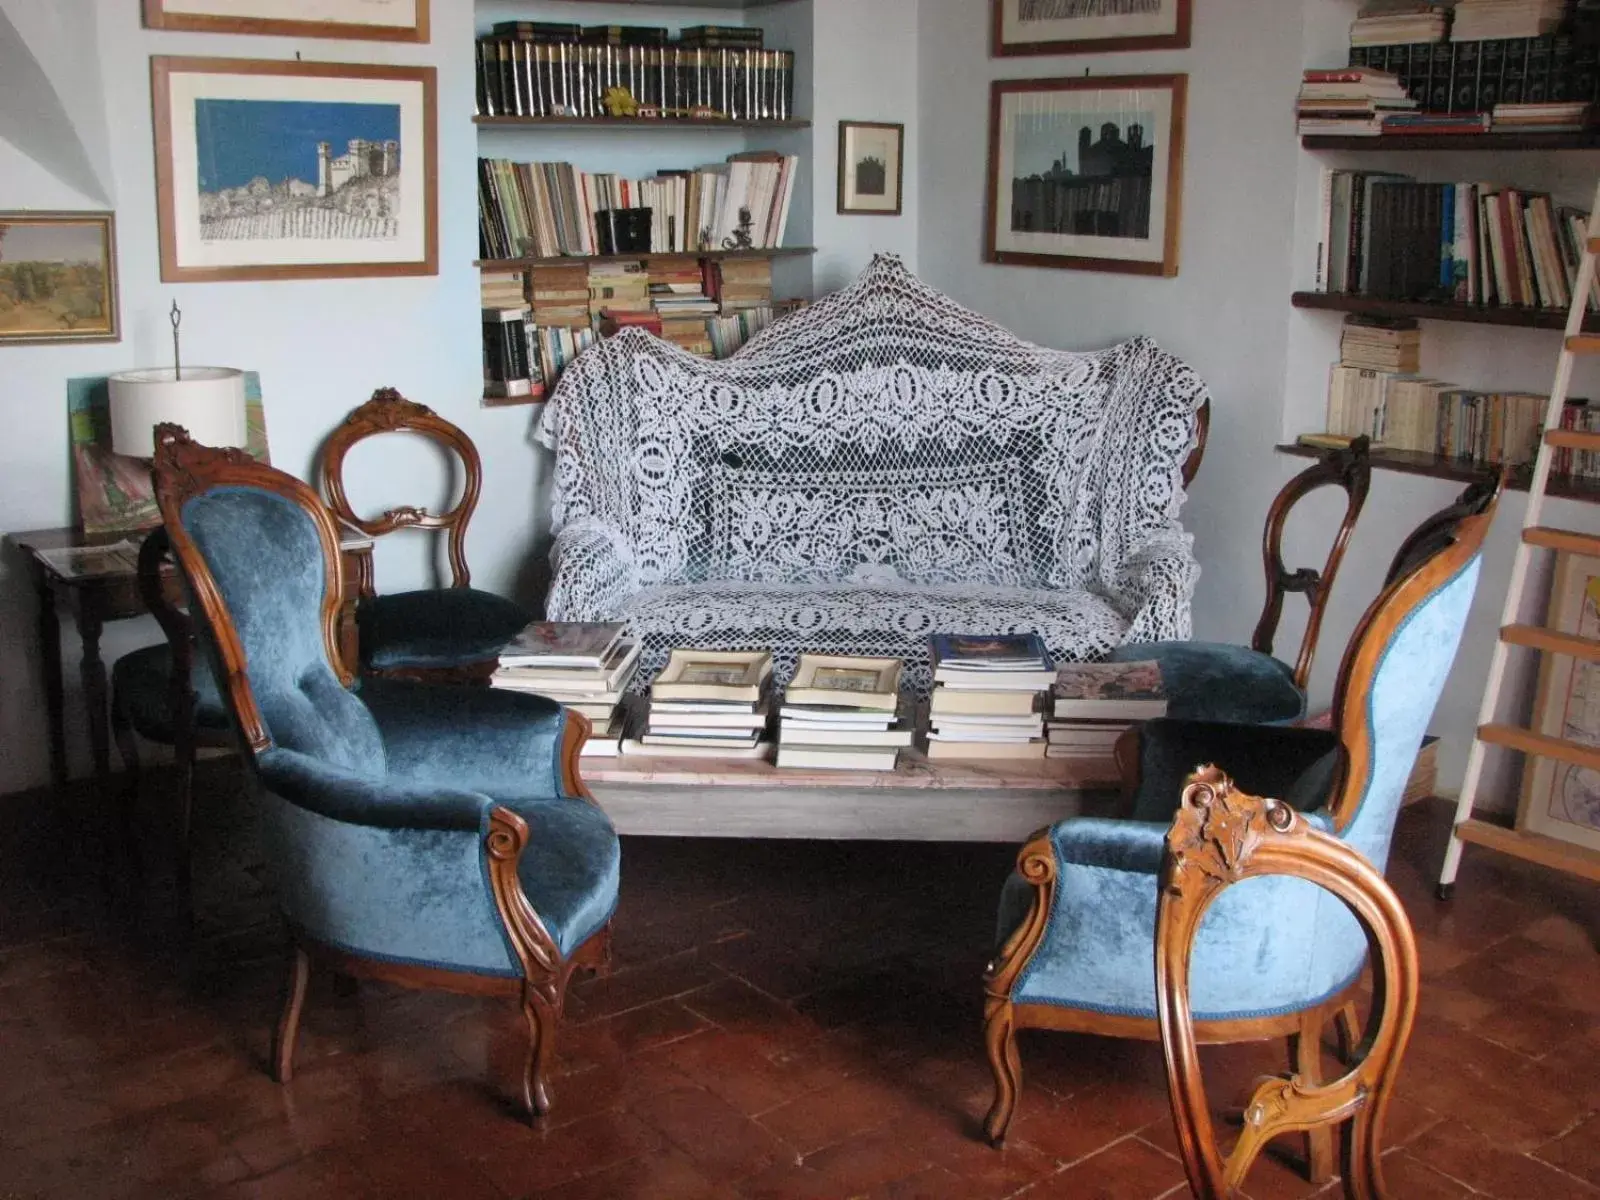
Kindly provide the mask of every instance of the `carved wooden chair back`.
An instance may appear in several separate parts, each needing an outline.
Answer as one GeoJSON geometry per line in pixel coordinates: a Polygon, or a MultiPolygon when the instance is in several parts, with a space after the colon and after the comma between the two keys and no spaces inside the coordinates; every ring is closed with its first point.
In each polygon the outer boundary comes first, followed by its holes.
{"type": "Polygon", "coordinates": [[[405,399],[397,390],[386,388],[375,391],[370,399],[352,411],[324,442],[321,458],[321,481],[328,504],[340,519],[376,538],[401,529],[446,530],[452,588],[470,585],[470,573],[464,549],[468,525],[481,496],[483,465],[474,443],[463,430],[423,405],[405,399]],[[390,509],[375,518],[362,517],[352,508],[344,483],[344,460],[353,447],[367,437],[396,432],[418,433],[451,451],[460,461],[463,474],[461,497],[450,510],[436,515],[421,507],[405,506],[390,509]]]}
{"type": "Polygon", "coordinates": [[[1291,479],[1276,497],[1268,513],[1263,536],[1263,553],[1267,586],[1265,603],[1251,642],[1254,651],[1271,654],[1287,593],[1304,594],[1310,607],[1294,669],[1293,682],[1302,692],[1308,684],[1326,605],[1352,533],[1368,496],[1371,469],[1369,441],[1365,437],[1357,439],[1349,448],[1329,454],[1291,479]],[[1311,568],[1288,569],[1283,558],[1283,532],[1293,508],[1304,498],[1325,487],[1338,487],[1346,493],[1345,511],[1321,571],[1311,568]]]}
{"type": "Polygon", "coordinates": [[[1183,465],[1181,471],[1182,482],[1186,489],[1192,485],[1202,464],[1208,440],[1210,424],[1210,401],[1206,400],[1195,413],[1196,432],[1196,443],[1183,465]]]}
{"type": "Polygon", "coordinates": [[[1345,1125],[1342,1171],[1347,1195],[1363,1200],[1386,1197],[1380,1154],[1385,1112],[1418,1009],[1419,971],[1415,939],[1400,901],[1375,867],[1349,844],[1317,830],[1285,803],[1242,794],[1220,770],[1206,766],[1191,777],[1166,845],[1157,918],[1156,963],[1158,1017],[1177,1135],[1191,1189],[1200,1200],[1234,1200],[1262,1147],[1279,1134],[1345,1125]],[[1373,970],[1373,1003],[1363,1039],[1352,1051],[1350,1069],[1336,1081],[1321,1083],[1295,1075],[1269,1077],[1258,1084],[1245,1109],[1242,1133],[1225,1159],[1219,1151],[1205,1093],[1189,999],[1190,951],[1204,915],[1219,894],[1242,879],[1281,874],[1307,880],[1331,892],[1350,910],[1368,936],[1373,970]]]}

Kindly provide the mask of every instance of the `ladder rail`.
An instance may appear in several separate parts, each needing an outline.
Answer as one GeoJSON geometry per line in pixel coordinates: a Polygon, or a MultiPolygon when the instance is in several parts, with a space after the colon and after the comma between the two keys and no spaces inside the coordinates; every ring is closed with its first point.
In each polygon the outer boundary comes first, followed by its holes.
{"type": "MultiPolygon", "coordinates": [[[[1512,646],[1497,636],[1480,707],[1439,882],[1440,894],[1447,893],[1456,881],[1465,845],[1454,829],[1473,817],[1484,770],[1487,746],[1475,729],[1495,724],[1512,646]]],[[[1558,429],[1570,388],[1577,358],[1568,341],[1582,334],[1596,276],[1596,243],[1600,236],[1600,188],[1597,188],[1576,280],[1552,390],[1546,412],[1544,430],[1558,429]]],[[[1519,623],[1533,554],[1536,547],[1519,538],[1499,628],[1519,623]]],[[[1541,437],[1529,489],[1523,524],[1524,529],[1540,525],[1556,447],[1541,437]]]]}

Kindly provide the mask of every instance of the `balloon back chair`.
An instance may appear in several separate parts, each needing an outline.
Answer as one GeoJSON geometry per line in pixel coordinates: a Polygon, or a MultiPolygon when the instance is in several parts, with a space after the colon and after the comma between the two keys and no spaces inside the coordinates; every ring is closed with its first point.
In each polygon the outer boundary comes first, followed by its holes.
{"type": "Polygon", "coordinates": [[[394,389],[381,389],[352,412],[327,438],[321,454],[322,487],[329,505],[341,520],[376,538],[404,529],[445,532],[451,586],[375,595],[373,579],[361,579],[357,618],[363,667],[378,675],[434,682],[483,682],[494,672],[500,651],[533,619],[525,609],[506,598],[471,587],[465,548],[467,530],[482,490],[482,461],[474,444],[464,431],[423,405],[405,399],[394,389]],[[439,515],[411,505],[393,508],[372,519],[358,515],[348,497],[344,479],[344,459],[360,441],[383,433],[417,433],[442,447],[460,463],[463,479],[461,495],[454,507],[439,515]]]}
{"type": "Polygon", "coordinates": [[[336,645],[342,566],[334,517],[308,486],[237,451],[199,447],[177,426],[157,426],[154,468],[157,499],[263,809],[268,859],[294,943],[289,985],[273,1049],[273,1074],[287,1081],[311,962],[401,985],[517,998],[530,1031],[519,1100],[530,1115],[549,1110],[547,1076],[568,982],[575,967],[605,965],[620,865],[618,838],[581,783],[577,765],[589,722],[542,698],[478,687],[442,686],[368,678],[357,689],[336,645]]]}
{"type": "Polygon", "coordinates": [[[1107,658],[1114,662],[1155,661],[1160,664],[1168,699],[1168,715],[1176,718],[1257,723],[1284,723],[1304,716],[1305,698],[1326,606],[1349,541],[1368,496],[1371,471],[1368,439],[1359,437],[1348,449],[1333,451],[1291,479],[1276,497],[1267,515],[1262,542],[1267,595],[1250,646],[1191,641],[1128,644],[1117,648],[1107,658]],[[1345,492],[1345,510],[1322,568],[1289,569],[1283,557],[1283,534],[1292,511],[1307,496],[1329,486],[1345,492]],[[1286,595],[1293,593],[1304,595],[1310,609],[1293,668],[1272,655],[1286,595]]]}
{"type": "MultiPolygon", "coordinates": [[[[1499,484],[1477,483],[1407,540],[1390,571],[1390,581],[1360,620],[1344,655],[1335,691],[1331,730],[1163,719],[1145,724],[1137,745],[1140,773],[1129,819],[1067,819],[1042,832],[1026,845],[1002,894],[998,952],[984,975],[986,1045],[997,1091],[984,1128],[992,1143],[1002,1142],[1017,1106],[1022,1075],[1015,1037],[1020,1028],[1040,1028],[1150,1040],[1159,1038],[1154,971],[1157,904],[1163,841],[1194,763],[1214,762],[1253,794],[1280,797],[1316,828],[1334,835],[1383,869],[1405,784],[1459,645],[1479,573],[1481,546],[1497,505],[1499,484]]],[[[1250,879],[1217,898],[1193,943],[1191,1001],[1198,1043],[1229,1043],[1287,1036],[1298,1073],[1312,1085],[1320,1081],[1320,1037],[1329,1019],[1339,1018],[1343,1038],[1354,1038],[1354,1006],[1368,945],[1351,915],[1303,879],[1250,879]]],[[[1331,1173],[1331,1140],[1326,1129],[1310,1135],[1310,1173],[1319,1180],[1331,1173]]]]}

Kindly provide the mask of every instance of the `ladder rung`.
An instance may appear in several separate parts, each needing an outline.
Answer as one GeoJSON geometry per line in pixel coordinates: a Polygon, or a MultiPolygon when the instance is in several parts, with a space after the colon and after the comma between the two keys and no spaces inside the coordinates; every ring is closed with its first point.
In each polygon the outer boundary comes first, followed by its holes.
{"type": "Polygon", "coordinates": [[[1523,539],[1527,544],[1553,550],[1600,556],[1600,536],[1590,535],[1548,527],[1530,527],[1523,530],[1523,539]]]}
{"type": "Polygon", "coordinates": [[[1469,819],[1455,826],[1456,836],[1463,840],[1592,880],[1600,882],[1600,854],[1588,848],[1525,830],[1517,830],[1476,819],[1469,819]]]}
{"type": "Polygon", "coordinates": [[[1595,432],[1572,430],[1549,430],[1544,435],[1544,441],[1552,447],[1579,450],[1600,450],[1600,432],[1595,432]]]}
{"type": "Polygon", "coordinates": [[[1561,654],[1592,661],[1600,662],[1600,640],[1588,639],[1560,633],[1543,627],[1526,625],[1512,625],[1502,628],[1502,640],[1510,644],[1526,647],[1549,653],[1561,654]]]}
{"type": "Polygon", "coordinates": [[[1526,754],[1565,762],[1600,772],[1600,747],[1592,746],[1547,736],[1514,726],[1491,724],[1479,726],[1478,737],[1484,742],[1520,751],[1526,754]]]}
{"type": "Polygon", "coordinates": [[[1568,352],[1579,354],[1595,354],[1600,353],[1600,335],[1577,335],[1566,339],[1565,347],[1568,352]]]}

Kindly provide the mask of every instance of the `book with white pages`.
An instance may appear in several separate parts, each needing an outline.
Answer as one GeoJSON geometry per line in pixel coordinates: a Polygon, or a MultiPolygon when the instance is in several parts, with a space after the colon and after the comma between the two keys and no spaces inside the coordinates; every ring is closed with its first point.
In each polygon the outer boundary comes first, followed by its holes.
{"type": "Polygon", "coordinates": [[[726,701],[710,700],[688,701],[672,701],[651,699],[649,707],[652,712],[689,713],[704,714],[749,713],[755,711],[756,703],[747,701],[726,701]]]}
{"type": "Polygon", "coordinates": [[[1009,729],[1026,729],[1039,730],[1044,723],[1039,713],[1008,715],[974,714],[933,714],[930,719],[936,724],[978,728],[1009,729]]]}
{"type": "Polygon", "coordinates": [[[1050,688],[1056,678],[1056,672],[1052,669],[1016,671],[973,671],[941,667],[934,671],[934,683],[953,690],[1025,692],[1032,693],[1050,688]]]}
{"type": "Polygon", "coordinates": [[[951,730],[943,727],[934,727],[928,734],[930,741],[944,742],[997,743],[1020,743],[1041,740],[1036,730],[1031,734],[1026,731],[951,730]]]}
{"type": "Polygon", "coordinates": [[[793,745],[806,745],[824,747],[909,747],[913,743],[914,727],[909,723],[902,724],[886,729],[783,729],[780,736],[780,746],[793,745]]]}
{"type": "Polygon", "coordinates": [[[668,662],[652,684],[652,701],[697,700],[726,700],[759,703],[763,686],[772,674],[772,656],[770,651],[711,651],[679,647],[671,650],[668,662]]]}
{"type": "Polygon", "coordinates": [[[645,744],[637,739],[623,739],[620,749],[622,756],[657,757],[741,759],[761,759],[766,757],[772,743],[763,740],[735,749],[714,748],[691,743],[655,744],[645,744]]]}
{"type": "Polygon", "coordinates": [[[742,749],[758,744],[761,740],[760,731],[753,731],[746,735],[741,735],[736,731],[717,731],[706,733],[675,731],[671,733],[648,731],[639,740],[647,746],[695,746],[707,749],[726,750],[742,749]]]}
{"type": "Polygon", "coordinates": [[[613,648],[603,667],[597,670],[570,668],[520,667],[502,667],[494,673],[493,680],[503,686],[513,686],[528,690],[546,689],[566,693],[608,693],[624,688],[637,668],[641,644],[626,640],[613,648]]]}
{"type": "Polygon", "coordinates": [[[1008,692],[986,691],[969,691],[937,686],[932,692],[929,708],[934,716],[996,715],[1021,716],[1035,713],[1037,706],[1037,693],[1033,690],[1008,692]]]}
{"type": "Polygon", "coordinates": [[[599,670],[605,665],[623,634],[624,626],[621,622],[554,622],[540,621],[531,623],[515,636],[499,654],[502,667],[529,666],[599,670]]]}
{"type": "Polygon", "coordinates": [[[752,711],[736,710],[695,713],[691,712],[665,711],[653,706],[648,713],[648,722],[651,730],[702,729],[753,730],[764,728],[768,720],[768,713],[763,707],[752,711]]]}
{"type": "Polygon", "coordinates": [[[1027,742],[994,742],[990,743],[968,742],[930,741],[926,743],[925,753],[928,759],[935,761],[1033,759],[1041,759],[1045,757],[1047,746],[1043,738],[1027,742]]]}
{"type": "Polygon", "coordinates": [[[799,658],[795,674],[785,693],[785,705],[828,705],[893,713],[899,705],[899,693],[903,664],[900,659],[828,655],[802,653],[799,658]]]}
{"type": "Polygon", "coordinates": [[[620,747],[621,739],[619,733],[614,733],[606,737],[601,738],[591,737],[584,745],[580,753],[580,758],[614,758],[619,756],[621,752],[620,747]]]}
{"type": "Polygon", "coordinates": [[[784,705],[779,709],[780,717],[784,722],[802,725],[860,728],[883,728],[894,723],[896,717],[895,713],[884,711],[870,711],[784,705]]]}
{"type": "Polygon", "coordinates": [[[899,751],[894,748],[857,748],[841,749],[825,746],[780,744],[777,752],[776,765],[780,768],[798,768],[879,771],[894,771],[899,751]]]}

